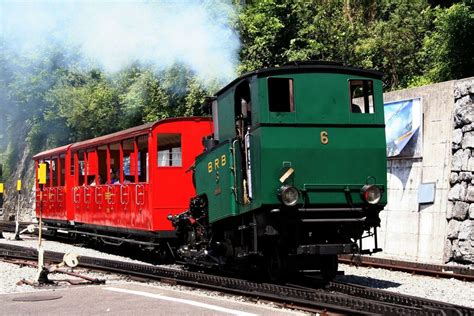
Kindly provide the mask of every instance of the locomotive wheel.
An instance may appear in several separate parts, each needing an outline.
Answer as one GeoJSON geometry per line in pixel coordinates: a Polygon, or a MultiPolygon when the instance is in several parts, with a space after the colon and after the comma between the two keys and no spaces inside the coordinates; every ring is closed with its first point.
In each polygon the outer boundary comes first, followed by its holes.
{"type": "Polygon", "coordinates": [[[334,279],[337,273],[338,269],[338,256],[336,255],[325,255],[320,257],[320,268],[321,274],[324,280],[326,281],[330,281],[334,279]]]}
{"type": "Polygon", "coordinates": [[[279,282],[284,280],[288,275],[288,259],[287,255],[282,252],[277,246],[270,246],[265,253],[265,258],[264,262],[265,266],[264,269],[267,279],[272,282],[279,282]]]}

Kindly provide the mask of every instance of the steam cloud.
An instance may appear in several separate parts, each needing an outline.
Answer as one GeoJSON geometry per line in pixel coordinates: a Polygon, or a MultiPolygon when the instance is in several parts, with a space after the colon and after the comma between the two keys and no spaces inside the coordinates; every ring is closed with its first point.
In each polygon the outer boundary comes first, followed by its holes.
{"type": "Polygon", "coordinates": [[[186,1],[113,1],[19,1],[3,0],[0,4],[0,39],[3,38],[4,44],[21,52],[33,52],[41,48],[44,43],[60,44],[70,48],[76,46],[85,58],[101,66],[107,71],[116,72],[134,61],[155,66],[162,69],[175,63],[181,63],[187,65],[205,82],[216,80],[223,82],[233,79],[238,60],[239,42],[238,34],[234,31],[231,25],[237,13],[230,0],[186,1]]]}

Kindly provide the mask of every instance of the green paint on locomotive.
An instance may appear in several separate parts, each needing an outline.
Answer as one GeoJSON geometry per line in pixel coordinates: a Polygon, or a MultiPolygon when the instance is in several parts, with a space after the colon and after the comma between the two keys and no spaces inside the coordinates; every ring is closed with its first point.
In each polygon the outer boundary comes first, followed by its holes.
{"type": "Polygon", "coordinates": [[[279,179],[291,167],[294,171],[284,182],[296,187],[301,193],[297,205],[301,207],[366,206],[359,193],[364,184],[375,184],[385,191],[376,207],[380,210],[386,203],[386,158],[382,84],[380,76],[367,71],[358,72],[342,67],[314,70],[307,68],[284,67],[270,71],[263,71],[243,76],[226,87],[217,94],[217,122],[219,142],[217,146],[199,156],[196,162],[195,176],[197,194],[207,196],[210,222],[241,214],[264,207],[269,209],[282,207],[277,191],[284,184],[279,179]],[[251,118],[250,143],[251,178],[252,198],[246,203],[243,180],[246,174],[241,162],[245,154],[236,141],[236,111],[238,107],[236,94],[242,84],[250,87],[251,118]],[[291,79],[295,111],[289,112],[272,112],[269,108],[269,81],[273,78],[291,79]],[[352,80],[362,80],[371,81],[373,85],[373,113],[352,113],[351,108],[351,90],[349,85],[352,80]]]}

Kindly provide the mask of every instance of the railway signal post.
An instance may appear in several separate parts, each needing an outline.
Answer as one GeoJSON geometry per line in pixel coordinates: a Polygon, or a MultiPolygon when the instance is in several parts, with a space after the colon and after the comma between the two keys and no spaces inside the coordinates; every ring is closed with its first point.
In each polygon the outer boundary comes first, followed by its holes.
{"type": "MultiPolygon", "coordinates": [[[[4,188],[4,184],[0,182],[0,217],[3,216],[3,198],[4,188]]],[[[3,237],[3,232],[0,228],[0,239],[4,238],[3,237]]],[[[0,169],[0,178],[1,176],[1,167],[0,169]]]]}
{"type": "Polygon", "coordinates": [[[21,240],[19,232],[19,219],[20,207],[21,189],[22,185],[21,180],[18,180],[17,183],[17,208],[15,220],[16,227],[15,228],[15,235],[14,239],[17,240],[21,240]]]}
{"type": "MultiPolygon", "coordinates": [[[[0,166],[0,217],[4,216],[3,215],[3,208],[4,196],[3,198],[4,190],[4,186],[2,177],[3,175],[3,167],[1,163],[0,166]]],[[[0,228],[0,239],[4,238],[3,237],[3,232],[0,228]]]]}
{"type": "Polygon", "coordinates": [[[39,283],[47,283],[48,279],[47,278],[47,272],[44,266],[44,250],[42,244],[42,223],[43,201],[43,196],[44,186],[46,183],[46,164],[41,162],[38,166],[38,182],[40,190],[39,216],[39,221],[38,244],[38,270],[36,280],[39,283]]]}

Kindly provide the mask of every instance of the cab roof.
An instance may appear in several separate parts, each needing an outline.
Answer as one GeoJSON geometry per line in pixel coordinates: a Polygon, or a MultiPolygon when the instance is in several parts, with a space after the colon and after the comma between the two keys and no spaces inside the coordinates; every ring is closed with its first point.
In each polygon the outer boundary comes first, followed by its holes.
{"type": "Polygon", "coordinates": [[[345,66],[341,63],[337,62],[321,61],[296,61],[294,62],[288,63],[278,67],[265,68],[250,72],[244,74],[234,80],[218,91],[215,95],[218,96],[225,92],[228,88],[245,79],[255,76],[260,78],[274,75],[304,73],[313,73],[317,72],[324,73],[336,73],[349,74],[381,80],[384,73],[378,71],[359,68],[349,66],[345,66]]]}

